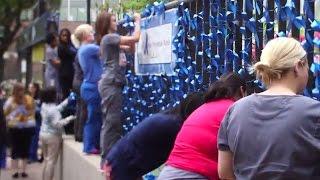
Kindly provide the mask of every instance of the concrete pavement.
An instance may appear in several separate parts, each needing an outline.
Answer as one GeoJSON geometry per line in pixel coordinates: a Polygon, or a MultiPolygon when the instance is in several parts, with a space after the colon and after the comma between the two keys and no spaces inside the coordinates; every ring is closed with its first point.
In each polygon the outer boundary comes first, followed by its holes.
{"type": "MultiPolygon", "coordinates": [[[[38,163],[31,163],[33,164],[28,164],[27,168],[27,172],[29,176],[28,178],[22,178],[21,176],[17,179],[30,180],[42,180],[42,164],[38,163]]],[[[14,173],[10,168],[10,160],[9,158],[7,162],[9,168],[4,170],[2,168],[1,171],[0,180],[17,180],[12,178],[12,174],[14,173]]]]}

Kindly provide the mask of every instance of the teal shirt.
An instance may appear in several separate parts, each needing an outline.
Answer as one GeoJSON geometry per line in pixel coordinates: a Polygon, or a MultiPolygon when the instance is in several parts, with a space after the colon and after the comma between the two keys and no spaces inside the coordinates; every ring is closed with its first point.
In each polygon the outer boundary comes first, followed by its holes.
{"type": "Polygon", "coordinates": [[[102,63],[99,57],[99,46],[94,44],[87,44],[81,46],[78,51],[78,56],[80,65],[83,72],[84,80],[84,82],[92,83],[96,83],[100,80],[102,72],[102,63]]]}

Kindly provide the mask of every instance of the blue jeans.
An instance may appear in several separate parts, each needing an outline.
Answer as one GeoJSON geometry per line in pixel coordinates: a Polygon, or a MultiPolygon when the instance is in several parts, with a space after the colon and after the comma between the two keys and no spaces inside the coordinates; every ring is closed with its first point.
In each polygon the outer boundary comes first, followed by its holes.
{"type": "Polygon", "coordinates": [[[84,126],[83,137],[84,148],[83,149],[84,152],[89,153],[93,151],[91,150],[98,149],[99,149],[100,138],[100,134],[102,123],[101,101],[101,98],[98,91],[98,85],[93,83],[83,82],[81,86],[81,98],[86,102],[87,106],[87,120],[84,126]]]}
{"type": "Polygon", "coordinates": [[[2,169],[6,168],[6,145],[5,147],[4,145],[0,147],[0,169],[2,169]]]}
{"type": "Polygon", "coordinates": [[[40,125],[36,124],[35,131],[34,135],[32,137],[30,146],[29,155],[29,160],[32,161],[38,161],[38,157],[37,153],[38,149],[39,145],[38,147],[39,135],[41,123],[40,125]]]}

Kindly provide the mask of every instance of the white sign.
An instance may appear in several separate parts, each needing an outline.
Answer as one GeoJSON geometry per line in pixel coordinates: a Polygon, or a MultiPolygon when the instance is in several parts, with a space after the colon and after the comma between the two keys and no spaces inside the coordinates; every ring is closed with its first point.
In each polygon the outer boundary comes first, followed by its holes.
{"type": "Polygon", "coordinates": [[[158,26],[142,30],[139,42],[137,46],[136,55],[139,64],[156,64],[171,63],[172,61],[172,33],[173,27],[172,29],[173,24],[169,23],[158,26]]]}

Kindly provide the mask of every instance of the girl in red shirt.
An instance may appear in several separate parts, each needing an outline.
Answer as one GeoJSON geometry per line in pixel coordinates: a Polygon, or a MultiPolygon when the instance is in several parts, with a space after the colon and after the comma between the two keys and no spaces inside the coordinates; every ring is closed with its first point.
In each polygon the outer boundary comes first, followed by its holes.
{"type": "Polygon", "coordinates": [[[245,88],[245,82],[238,74],[230,73],[220,79],[211,85],[208,91],[205,95],[205,103],[193,112],[184,123],[175,141],[174,147],[166,163],[166,165],[159,176],[158,180],[190,179],[208,179],[213,180],[218,179],[217,164],[218,160],[217,137],[218,130],[225,114],[230,106],[237,100],[244,96],[245,88]]]}

